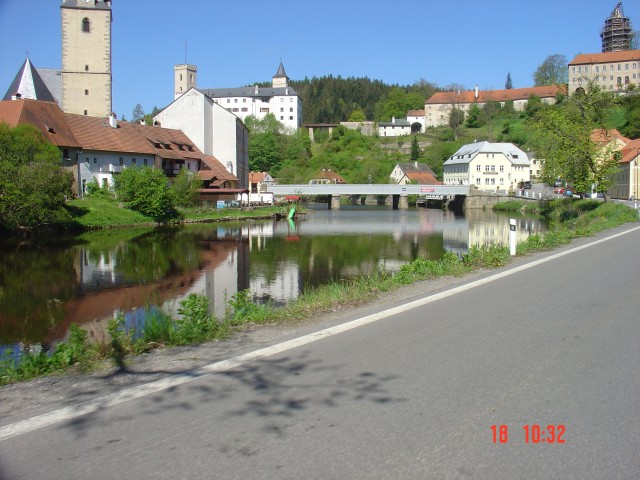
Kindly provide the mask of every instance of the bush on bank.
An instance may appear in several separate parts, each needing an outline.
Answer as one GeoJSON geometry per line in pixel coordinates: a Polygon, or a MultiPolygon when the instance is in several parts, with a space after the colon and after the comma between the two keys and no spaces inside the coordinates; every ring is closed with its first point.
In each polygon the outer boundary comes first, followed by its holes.
{"type": "MultiPolygon", "coordinates": [[[[107,328],[111,340],[98,344],[88,344],[86,332],[76,325],[72,325],[69,341],[58,345],[53,355],[25,353],[18,364],[8,357],[0,360],[0,385],[44,375],[62,373],[69,370],[88,371],[108,357],[118,368],[123,368],[128,355],[141,353],[157,347],[183,345],[227,338],[234,328],[246,324],[263,324],[304,318],[319,312],[358,304],[374,298],[380,293],[389,291],[414,282],[447,275],[458,276],[483,268],[495,268],[505,265],[509,259],[509,248],[494,245],[478,247],[472,246],[466,254],[460,256],[450,251],[437,261],[420,258],[402,266],[395,275],[385,272],[340,283],[332,283],[307,291],[284,308],[276,308],[271,305],[256,304],[251,300],[249,291],[242,291],[232,296],[227,305],[225,318],[218,319],[208,313],[208,300],[205,296],[192,294],[180,303],[179,318],[173,318],[161,310],[153,312],[146,320],[142,331],[125,331],[123,317],[112,320],[107,328]]],[[[560,199],[541,203],[540,210],[550,221],[550,228],[546,233],[532,236],[517,245],[517,254],[522,255],[536,251],[548,250],[570,242],[573,238],[595,234],[602,230],[637,220],[637,213],[632,209],[620,204],[583,200],[560,199]]]]}

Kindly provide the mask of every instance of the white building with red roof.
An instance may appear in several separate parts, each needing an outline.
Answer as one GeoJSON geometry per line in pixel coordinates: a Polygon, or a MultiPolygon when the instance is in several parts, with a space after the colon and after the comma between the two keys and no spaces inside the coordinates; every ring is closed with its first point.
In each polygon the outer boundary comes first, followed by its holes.
{"type": "Polygon", "coordinates": [[[617,92],[627,90],[633,85],[637,87],[640,83],[640,50],[626,50],[603,53],[579,54],[568,64],[569,70],[569,94],[573,93],[579,88],[584,88],[592,81],[604,90],[617,92]]]}
{"type": "Polygon", "coordinates": [[[508,102],[513,102],[514,111],[524,111],[531,96],[539,97],[542,102],[552,104],[556,102],[558,96],[565,93],[564,87],[553,85],[545,86],[498,90],[480,90],[476,88],[470,91],[454,91],[438,92],[431,96],[425,103],[425,127],[447,126],[451,112],[454,107],[464,112],[466,116],[472,105],[482,106],[489,102],[499,102],[503,107],[508,102]]]}

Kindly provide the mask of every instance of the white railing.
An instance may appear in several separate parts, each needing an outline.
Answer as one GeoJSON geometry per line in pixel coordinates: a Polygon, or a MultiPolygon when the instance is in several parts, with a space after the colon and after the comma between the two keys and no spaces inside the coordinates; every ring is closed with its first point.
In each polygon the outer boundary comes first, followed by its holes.
{"type": "Polygon", "coordinates": [[[533,192],[526,190],[521,190],[519,189],[515,191],[516,198],[517,197],[531,199],[535,199],[539,200],[542,199],[542,193],[540,192],[533,192]]]}

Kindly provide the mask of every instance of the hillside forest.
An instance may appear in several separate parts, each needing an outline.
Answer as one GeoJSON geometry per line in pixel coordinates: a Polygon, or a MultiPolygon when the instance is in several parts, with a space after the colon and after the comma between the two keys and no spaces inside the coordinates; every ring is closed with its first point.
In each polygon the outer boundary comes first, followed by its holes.
{"type": "MultiPolygon", "coordinates": [[[[249,130],[249,158],[251,171],[267,171],[281,183],[306,183],[323,169],[330,169],[338,173],[349,183],[388,183],[390,174],[396,164],[415,161],[426,163],[441,181],[444,162],[462,145],[476,141],[507,142],[513,143],[525,150],[536,151],[532,128],[532,117],[545,108],[538,97],[531,97],[524,111],[515,111],[511,102],[504,105],[494,102],[481,107],[473,106],[465,117],[461,111],[453,111],[446,126],[427,129],[426,133],[400,137],[363,136],[359,131],[336,127],[330,136],[327,130],[316,130],[312,144],[305,128],[288,135],[274,117],[270,116],[260,121],[248,117],[245,122],[249,130]]],[[[424,101],[439,89],[423,80],[411,86],[392,86],[365,78],[342,78],[329,76],[291,82],[303,99],[305,123],[337,123],[341,121],[388,120],[392,117],[404,118],[408,110],[424,108],[424,101]]],[[[607,110],[606,127],[616,129],[629,138],[640,138],[640,94],[631,93],[614,99],[607,110]]],[[[553,109],[564,109],[569,103],[566,98],[559,98],[553,109]]]]}

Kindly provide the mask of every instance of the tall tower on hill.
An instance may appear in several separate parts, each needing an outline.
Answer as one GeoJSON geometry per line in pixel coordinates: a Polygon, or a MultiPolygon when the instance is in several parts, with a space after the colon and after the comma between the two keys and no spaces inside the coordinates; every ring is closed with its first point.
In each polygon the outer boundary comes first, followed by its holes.
{"type": "Polygon", "coordinates": [[[602,53],[629,50],[631,46],[632,32],[631,23],[628,17],[625,17],[622,7],[622,2],[618,2],[612,13],[606,20],[600,35],[602,40],[602,53]]]}
{"type": "Polygon", "coordinates": [[[65,112],[98,117],[106,117],[112,113],[111,35],[111,25],[112,19],[111,0],[62,0],[61,8],[62,28],[62,108],[65,112]]]}

